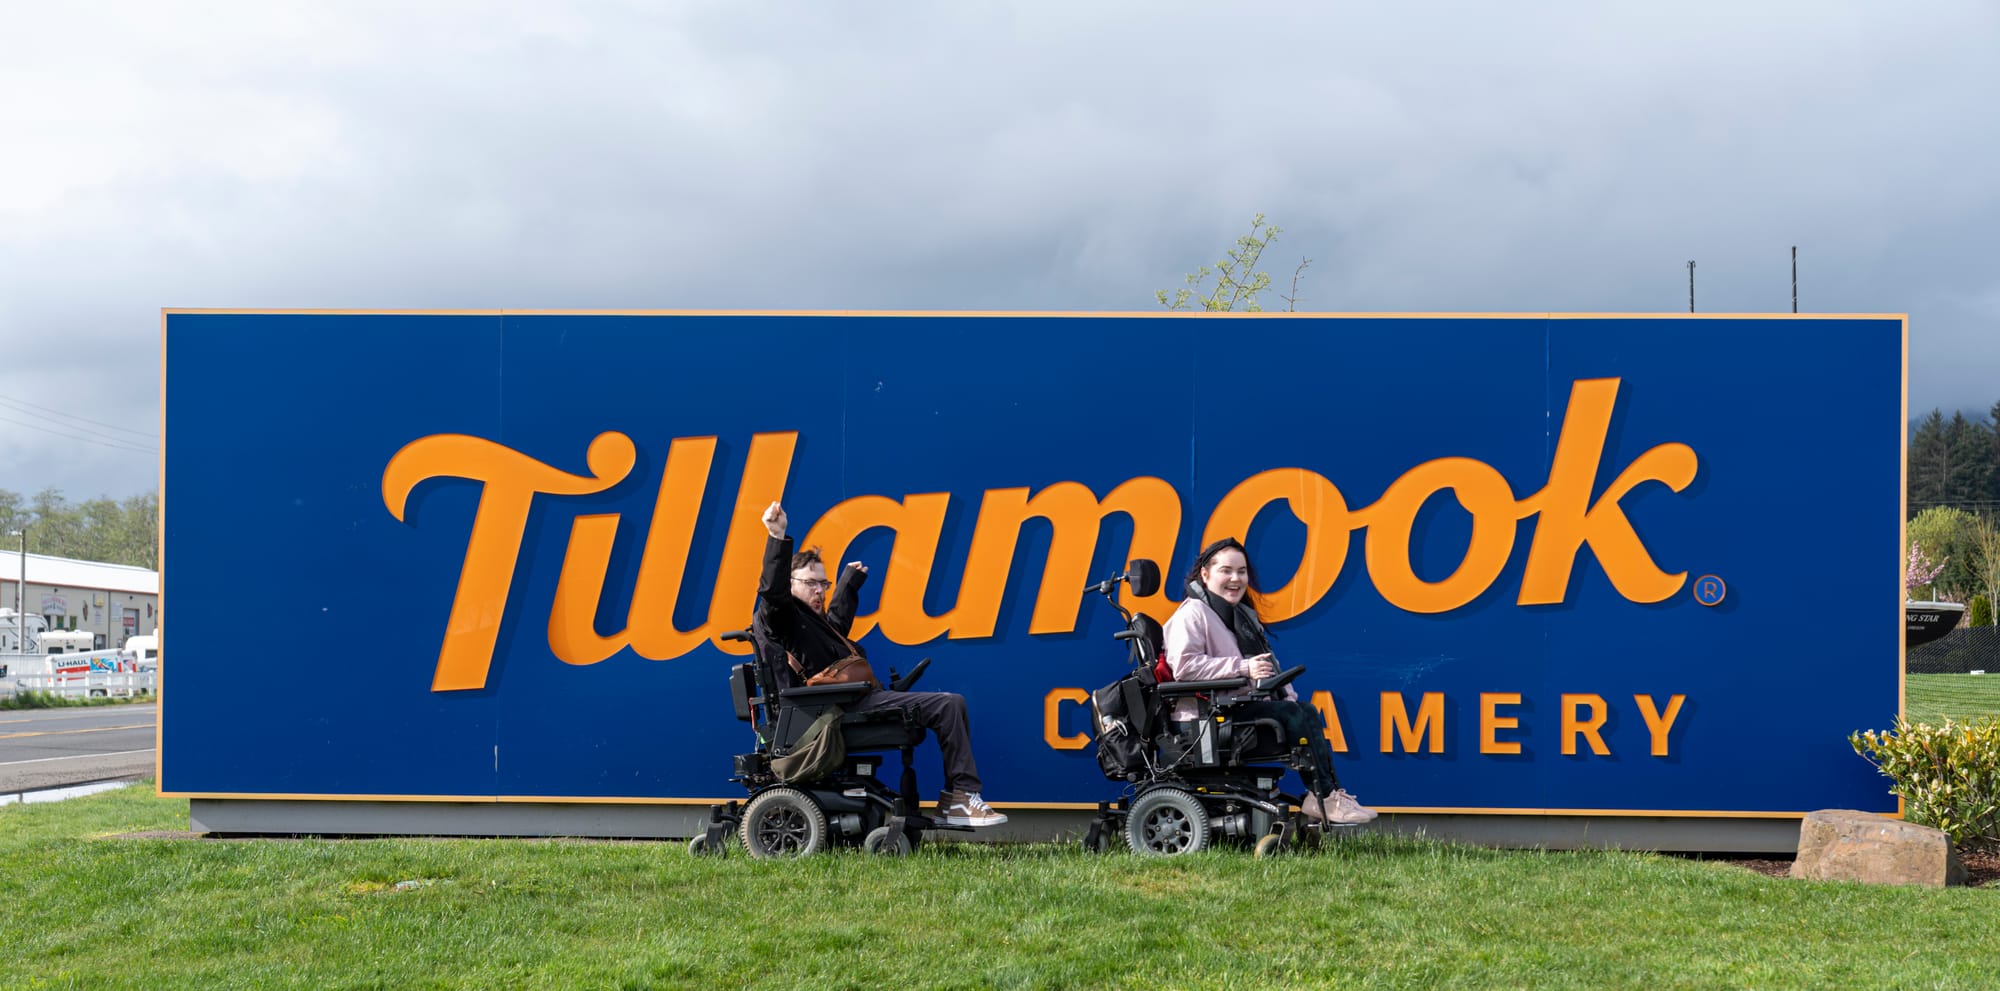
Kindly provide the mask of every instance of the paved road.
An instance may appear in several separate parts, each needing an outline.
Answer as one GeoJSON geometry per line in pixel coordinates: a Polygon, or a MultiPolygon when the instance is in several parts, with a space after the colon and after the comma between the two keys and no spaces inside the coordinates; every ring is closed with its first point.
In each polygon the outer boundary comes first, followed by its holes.
{"type": "Polygon", "coordinates": [[[39,710],[0,710],[0,795],[91,781],[149,775],[155,771],[157,703],[39,710]]]}

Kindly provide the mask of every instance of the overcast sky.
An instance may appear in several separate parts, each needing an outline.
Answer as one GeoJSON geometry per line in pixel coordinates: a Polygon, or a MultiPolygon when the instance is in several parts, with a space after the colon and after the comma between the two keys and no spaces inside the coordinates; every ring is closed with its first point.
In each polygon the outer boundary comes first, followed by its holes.
{"type": "Polygon", "coordinates": [[[1684,311],[1691,258],[1702,311],[1789,311],[1789,248],[1798,244],[1803,311],[1910,313],[1912,410],[1991,407],[2000,392],[2000,4],[1977,2],[1406,3],[1402,4],[429,2],[0,4],[0,488],[126,498],[156,485],[159,311],[163,306],[1150,310],[1153,292],[1217,257],[1258,211],[1285,228],[1265,266],[1280,283],[1309,255],[1301,308],[1342,311],[1684,311]],[[47,409],[94,422],[52,425],[47,409]]]}

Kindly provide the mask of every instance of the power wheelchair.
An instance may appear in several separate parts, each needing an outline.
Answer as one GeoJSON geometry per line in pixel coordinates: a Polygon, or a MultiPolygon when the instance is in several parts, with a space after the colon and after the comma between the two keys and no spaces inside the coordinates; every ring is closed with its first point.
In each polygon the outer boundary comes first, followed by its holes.
{"type": "MultiPolygon", "coordinates": [[[[912,754],[927,732],[898,707],[842,713],[836,723],[847,751],[838,768],[811,781],[781,781],[772,768],[772,758],[793,752],[815,720],[832,708],[853,705],[872,690],[867,684],[853,683],[793,687],[779,677],[784,664],[782,652],[754,640],[748,630],[723,633],[722,640],[752,643],[752,660],[732,666],[728,681],[737,719],[750,723],[758,742],[752,752],[735,756],[732,779],[750,791],[747,799],[713,806],[703,831],[689,840],[688,851],[695,855],[726,856],[730,834],[735,832],[752,858],[804,857],[835,845],[860,846],[869,853],[898,856],[914,852],[926,831],[971,829],[949,824],[920,813],[912,754]],[[892,791],[876,777],[886,751],[900,751],[903,767],[898,790],[892,791]]],[[[925,657],[905,676],[890,672],[888,688],[907,692],[931,662],[925,657]]]]}
{"type": "Polygon", "coordinates": [[[1295,810],[1301,798],[1278,789],[1286,771],[1310,768],[1310,749],[1289,739],[1273,719],[1234,718],[1233,702],[1281,698],[1284,687],[1306,670],[1301,664],[1254,683],[1248,677],[1176,682],[1164,660],[1164,630],[1151,616],[1126,610],[1116,599],[1119,585],[1127,585],[1140,597],[1158,592],[1161,571],[1151,560],[1136,559],[1126,572],[1084,590],[1103,595],[1124,618],[1127,627],[1113,636],[1127,643],[1133,673],[1091,695],[1099,764],[1108,779],[1126,783],[1126,794],[1100,805],[1082,841],[1086,852],[1106,852],[1121,834],[1133,852],[1168,857],[1199,851],[1218,841],[1253,846],[1256,857],[1271,856],[1302,843],[1316,843],[1325,826],[1295,810]],[[1170,718],[1177,701],[1195,698],[1199,718],[1183,722],[1170,718]],[[1216,702],[1215,694],[1239,691],[1229,702],[1216,702]]]}

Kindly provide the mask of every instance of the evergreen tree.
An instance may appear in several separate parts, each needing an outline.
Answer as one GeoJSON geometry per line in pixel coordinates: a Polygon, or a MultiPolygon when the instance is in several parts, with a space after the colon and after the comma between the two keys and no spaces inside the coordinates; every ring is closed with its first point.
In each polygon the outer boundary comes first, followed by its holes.
{"type": "Polygon", "coordinates": [[[1952,465],[1956,474],[1949,494],[1954,505],[1976,510],[1984,510],[1990,495],[1991,480],[1994,469],[1994,430],[1979,419],[1968,419],[1960,412],[1955,414],[1946,429],[1952,448],[1952,465]]]}
{"type": "Polygon", "coordinates": [[[1936,505],[1983,509],[1991,498],[1996,465],[1996,443],[1994,430],[1981,421],[1967,419],[1961,410],[1947,419],[1935,408],[1921,422],[1910,443],[1908,461],[1908,496],[1911,515],[1936,505]]]}
{"type": "Polygon", "coordinates": [[[1990,511],[2000,512],[2000,401],[1996,401],[1990,410],[1988,443],[1989,471],[1986,481],[1984,498],[1990,511]]]}
{"type": "Polygon", "coordinates": [[[1946,500],[1946,482],[1949,475],[1950,445],[1945,433],[1941,411],[1934,408],[1920,423],[1908,445],[1907,492],[1908,512],[1913,515],[1927,508],[1944,504],[1946,500]]]}

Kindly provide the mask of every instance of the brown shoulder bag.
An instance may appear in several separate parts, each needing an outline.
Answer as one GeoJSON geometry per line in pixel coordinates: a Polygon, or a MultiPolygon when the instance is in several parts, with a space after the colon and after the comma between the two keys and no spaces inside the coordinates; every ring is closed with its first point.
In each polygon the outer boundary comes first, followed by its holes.
{"type": "Polygon", "coordinates": [[[832,684],[865,682],[878,689],[883,685],[866,659],[857,654],[852,654],[826,667],[808,678],[806,684],[812,686],[832,684]]]}

